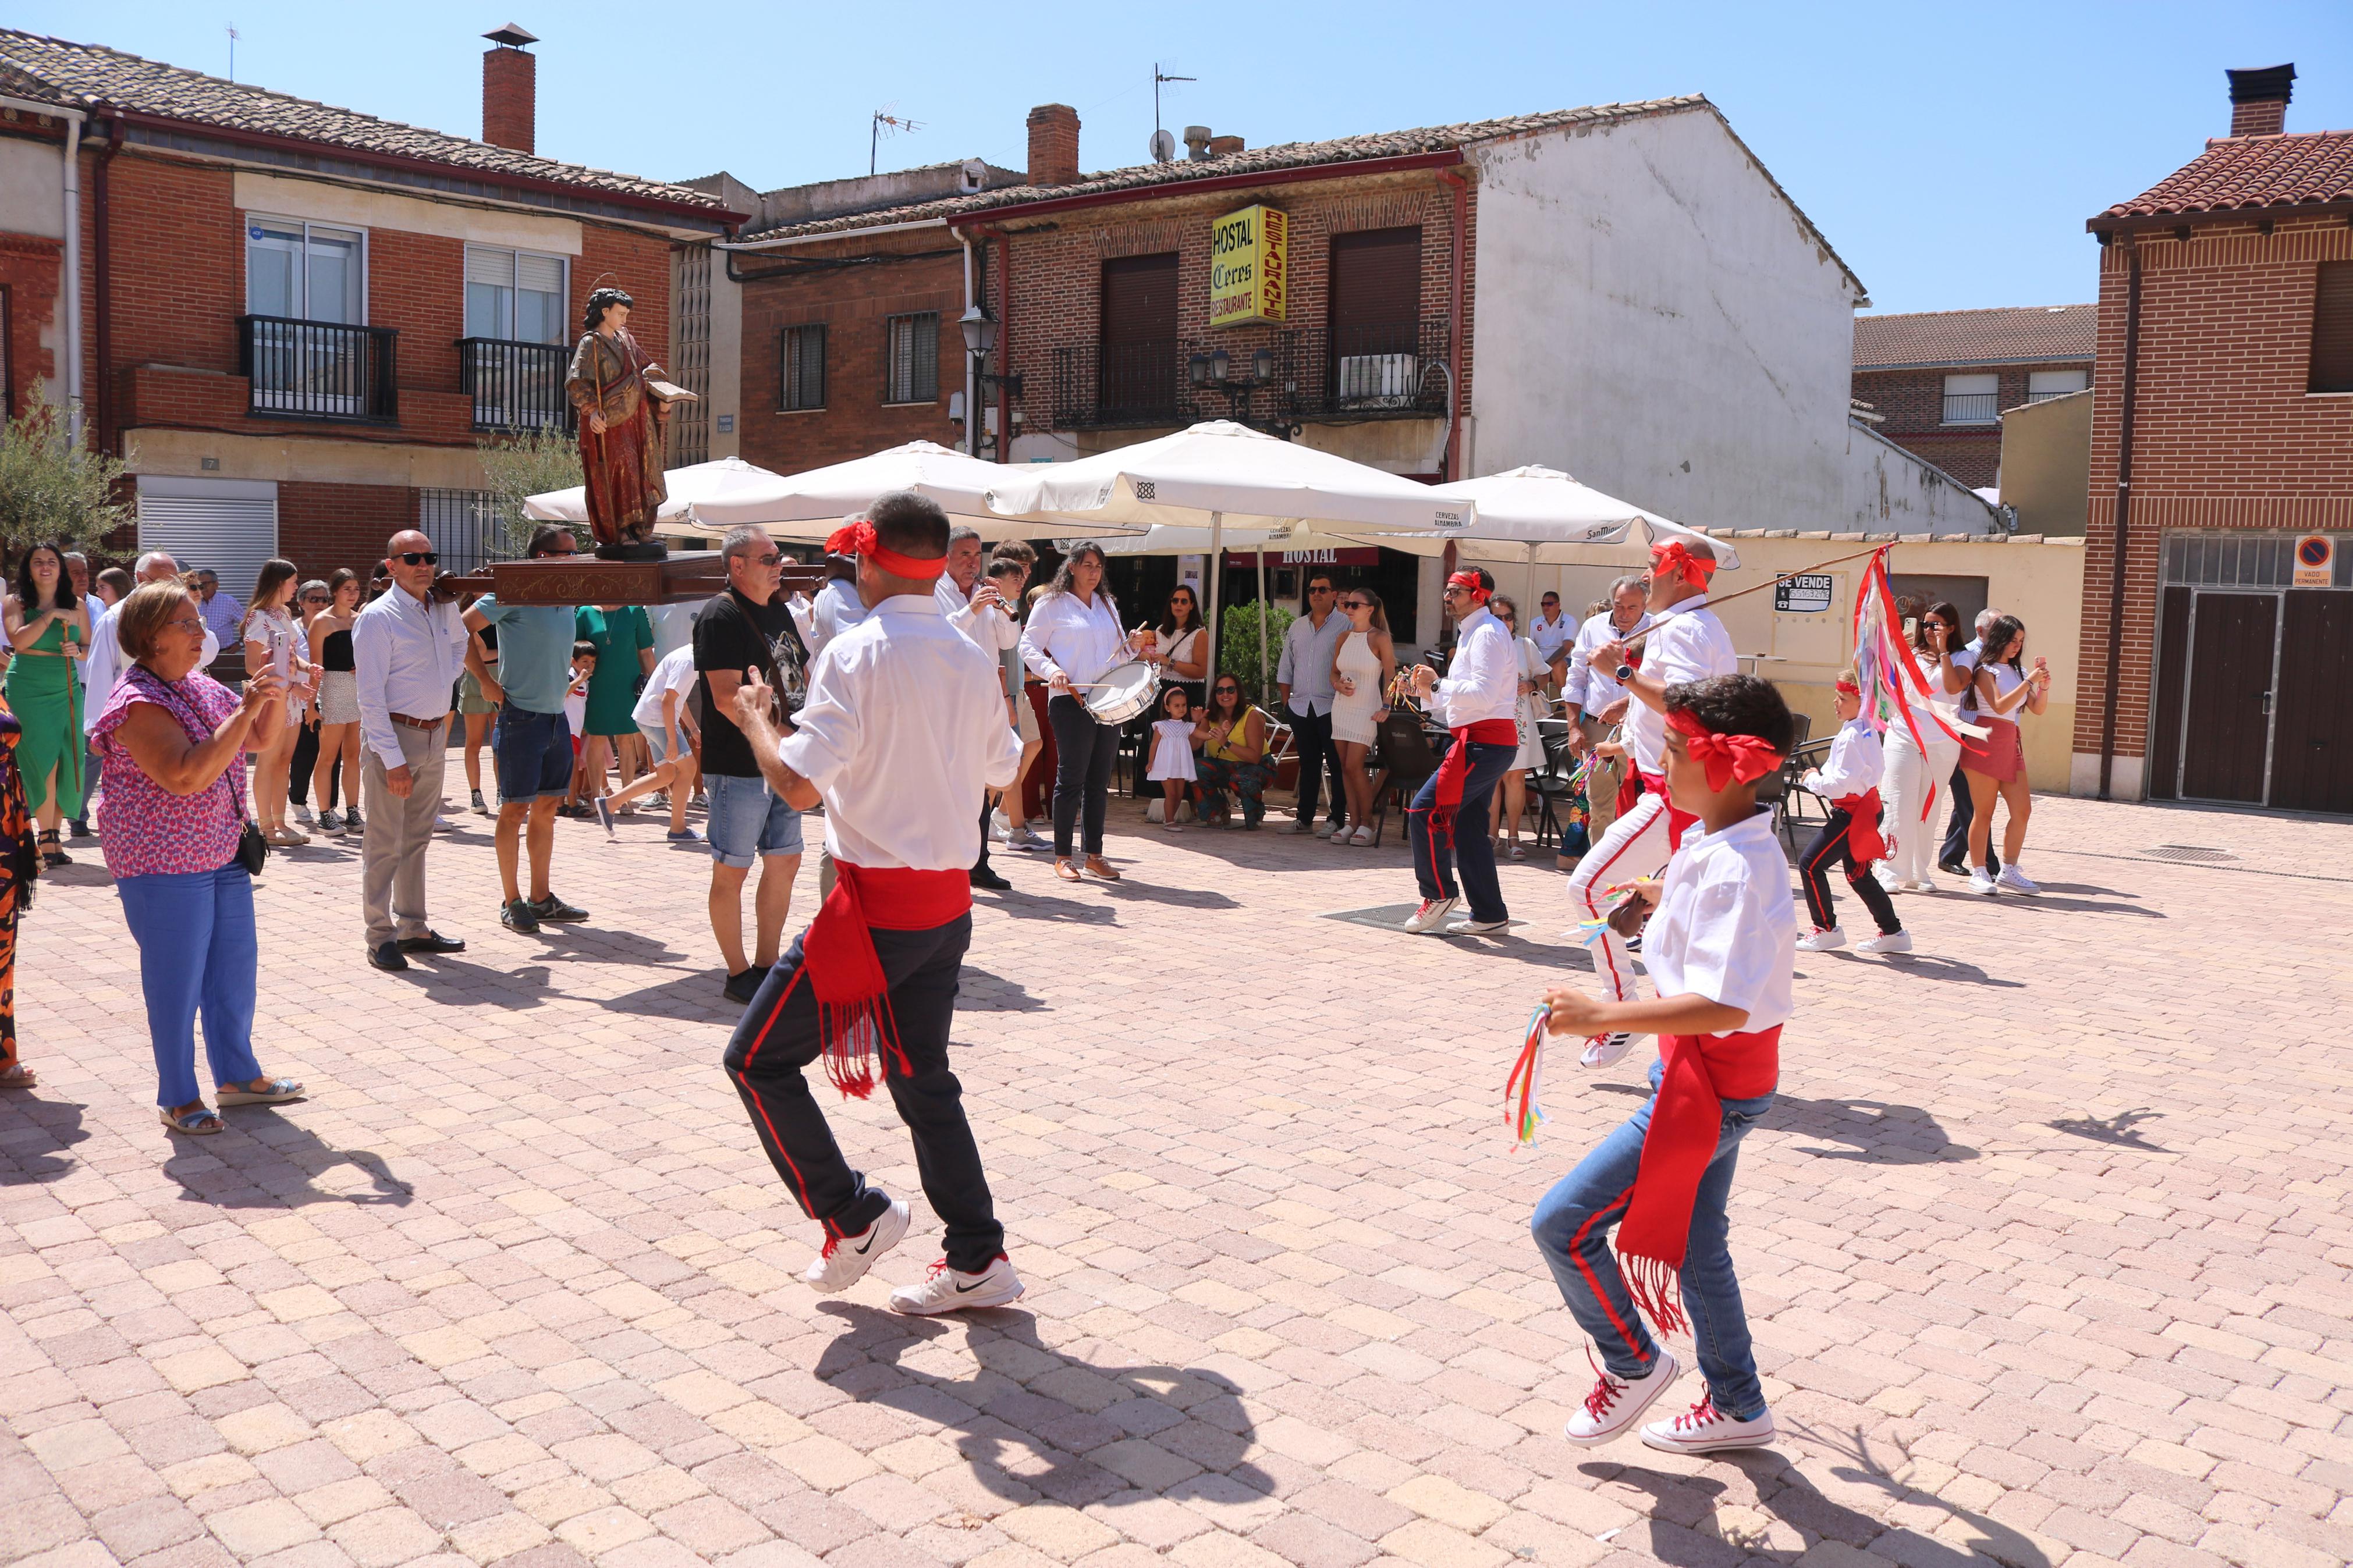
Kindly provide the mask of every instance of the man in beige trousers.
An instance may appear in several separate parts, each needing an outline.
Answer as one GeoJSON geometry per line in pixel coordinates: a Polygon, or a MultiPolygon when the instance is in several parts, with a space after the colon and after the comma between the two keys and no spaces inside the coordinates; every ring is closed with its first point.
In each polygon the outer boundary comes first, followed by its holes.
{"type": "Polygon", "coordinates": [[[412,529],[394,535],[385,563],[392,585],[359,614],[352,632],[364,759],[363,776],[367,816],[361,860],[368,962],[382,971],[405,971],[409,952],[447,953],[463,951],[465,942],[435,932],[427,921],[424,857],[441,803],[452,689],[463,666],[467,636],[453,600],[435,594],[438,557],[427,535],[412,529]]]}

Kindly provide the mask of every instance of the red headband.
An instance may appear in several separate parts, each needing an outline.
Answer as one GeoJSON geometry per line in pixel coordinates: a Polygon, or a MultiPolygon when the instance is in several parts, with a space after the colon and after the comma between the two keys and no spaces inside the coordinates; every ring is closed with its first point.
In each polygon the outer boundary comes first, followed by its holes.
{"type": "Polygon", "coordinates": [[[1689,755],[1704,764],[1709,790],[1721,793],[1728,782],[1753,783],[1781,763],[1783,755],[1759,736],[1720,734],[1710,730],[1687,710],[1671,710],[1666,716],[1667,726],[1684,736],[1689,755]]]}
{"type": "Polygon", "coordinates": [[[1841,678],[1834,682],[1834,689],[1839,694],[1858,698],[1862,695],[1861,688],[1855,682],[1841,678]]]}
{"type": "Polygon", "coordinates": [[[1652,546],[1651,554],[1654,573],[1680,574],[1692,586],[1704,590],[1718,563],[1715,559],[1694,555],[1680,540],[1652,546]]]}
{"type": "Polygon", "coordinates": [[[881,570],[900,577],[921,580],[934,580],[941,576],[946,568],[946,556],[925,559],[907,556],[881,546],[871,521],[860,520],[834,531],[827,540],[826,550],[830,554],[871,557],[881,570]]]}
{"type": "Polygon", "coordinates": [[[1449,585],[1462,588],[1475,606],[1483,606],[1492,596],[1493,590],[1482,585],[1479,576],[1475,573],[1465,571],[1452,574],[1448,579],[1449,585]]]}

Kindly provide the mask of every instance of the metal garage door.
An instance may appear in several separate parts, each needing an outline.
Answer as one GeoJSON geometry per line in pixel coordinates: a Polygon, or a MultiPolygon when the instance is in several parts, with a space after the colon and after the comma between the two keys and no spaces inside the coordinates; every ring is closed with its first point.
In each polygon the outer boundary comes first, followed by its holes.
{"type": "Polygon", "coordinates": [[[262,564],[278,553],[277,486],[274,482],[142,476],[138,479],[138,531],[140,551],[167,550],[184,570],[209,569],[217,574],[223,590],[243,604],[249,598],[262,564]]]}

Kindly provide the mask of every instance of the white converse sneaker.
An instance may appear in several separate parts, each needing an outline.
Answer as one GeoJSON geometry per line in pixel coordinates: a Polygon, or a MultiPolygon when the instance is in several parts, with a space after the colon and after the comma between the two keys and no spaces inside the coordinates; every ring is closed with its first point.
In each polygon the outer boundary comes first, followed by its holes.
{"type": "Polygon", "coordinates": [[[1966,890],[1973,895],[1987,896],[1994,894],[1997,889],[1997,880],[1981,868],[1972,868],[1969,872],[1966,890]]]}
{"type": "Polygon", "coordinates": [[[1907,952],[1913,950],[1912,937],[1907,931],[1900,930],[1894,932],[1876,934],[1855,944],[1855,951],[1862,953],[1876,954],[1907,952]]]}
{"type": "Polygon", "coordinates": [[[1823,952],[1843,947],[1846,942],[1841,927],[1820,928],[1796,941],[1796,949],[1802,952],[1823,952]]]}
{"type": "Polygon", "coordinates": [[[1671,1350],[1661,1344],[1651,1370],[1646,1376],[1628,1382],[1601,1370],[1594,1387],[1584,1401],[1582,1409],[1565,1425],[1563,1436],[1569,1444],[1588,1448],[1604,1445],[1634,1427],[1641,1416],[1675,1380],[1682,1369],[1671,1350]]]}
{"type": "Polygon", "coordinates": [[[302,826],[308,827],[313,825],[313,816],[311,808],[306,805],[298,804],[292,806],[292,815],[296,822],[302,826]]]}
{"type": "Polygon", "coordinates": [[[866,1230],[854,1237],[829,1238],[819,1255],[802,1273],[803,1281],[821,1293],[830,1294],[845,1290],[866,1274],[875,1261],[904,1237],[910,1224],[910,1209],[905,1203],[892,1199],[885,1212],[866,1230]]]}
{"type": "Polygon", "coordinates": [[[1998,885],[2005,890],[2029,895],[2040,894],[2040,886],[2031,879],[2012,862],[2003,866],[1997,879],[1998,885]]]}
{"type": "Polygon", "coordinates": [[[1598,1068],[1612,1065],[1627,1055],[1637,1037],[1633,1033],[1623,1031],[1594,1036],[1588,1041],[1579,1058],[1580,1068],[1598,1068]]]}
{"type": "Polygon", "coordinates": [[[1705,1397],[1683,1415],[1642,1427],[1641,1439],[1646,1446],[1669,1453],[1703,1454],[1723,1450],[1769,1446],[1777,1440],[1777,1431],[1768,1409],[1751,1420],[1735,1421],[1715,1411],[1711,1398],[1705,1397]]]}
{"type": "Polygon", "coordinates": [[[1459,900],[1455,898],[1443,898],[1437,900],[1423,900],[1415,913],[1404,922],[1402,929],[1410,934],[1427,934],[1442,930],[1448,918],[1459,900]]]}
{"type": "Polygon", "coordinates": [[[1874,876],[1883,889],[1891,893],[1908,890],[1911,885],[1896,875],[1891,866],[1883,862],[1873,871],[1874,876]]]}
{"type": "Polygon", "coordinates": [[[1449,936],[1493,934],[1505,931],[1511,923],[1508,919],[1491,921],[1468,919],[1448,924],[1444,933],[1449,936]]]}
{"type": "Polygon", "coordinates": [[[950,1268],[944,1258],[932,1266],[920,1284],[900,1287],[892,1292],[889,1302],[893,1310],[911,1315],[936,1315],[952,1311],[985,1309],[1007,1304],[1021,1297],[1025,1289],[1006,1255],[1000,1252],[980,1273],[969,1274],[950,1268]]]}

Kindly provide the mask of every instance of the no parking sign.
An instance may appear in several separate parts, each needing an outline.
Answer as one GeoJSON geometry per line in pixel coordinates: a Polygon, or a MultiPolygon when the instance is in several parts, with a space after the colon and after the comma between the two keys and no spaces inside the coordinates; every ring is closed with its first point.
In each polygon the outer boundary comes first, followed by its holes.
{"type": "Polygon", "coordinates": [[[2301,536],[2295,541],[2293,585],[2296,587],[2329,587],[2333,581],[2334,542],[2330,536],[2320,534],[2301,536]]]}

